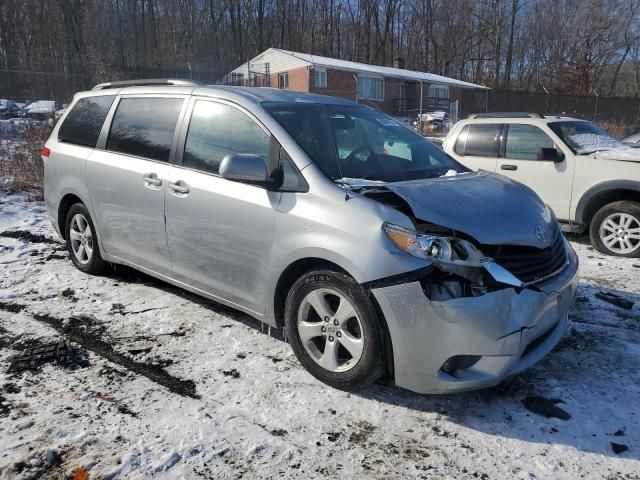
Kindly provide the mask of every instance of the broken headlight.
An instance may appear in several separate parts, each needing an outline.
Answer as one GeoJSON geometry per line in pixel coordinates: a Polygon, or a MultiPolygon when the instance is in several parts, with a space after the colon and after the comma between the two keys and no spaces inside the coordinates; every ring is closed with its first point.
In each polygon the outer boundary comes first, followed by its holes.
{"type": "Polygon", "coordinates": [[[382,227],[388,238],[400,249],[416,257],[430,260],[437,264],[458,265],[468,267],[482,267],[486,257],[472,244],[466,240],[450,237],[425,234],[384,222],[382,227]]]}
{"type": "Polygon", "coordinates": [[[384,222],[382,226],[383,230],[392,243],[405,252],[416,257],[429,260],[442,271],[456,274],[479,285],[483,284],[481,272],[486,271],[499,283],[519,287],[523,286],[523,283],[491,258],[487,257],[470,242],[466,240],[452,237],[419,233],[413,230],[384,222]]]}

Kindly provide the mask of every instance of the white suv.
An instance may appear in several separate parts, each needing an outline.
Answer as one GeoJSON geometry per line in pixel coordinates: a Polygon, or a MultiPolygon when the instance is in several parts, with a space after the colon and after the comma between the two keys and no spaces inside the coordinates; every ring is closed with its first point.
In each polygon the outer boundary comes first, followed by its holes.
{"type": "Polygon", "coordinates": [[[555,212],[566,231],[580,232],[588,229],[592,244],[598,251],[617,256],[640,257],[640,149],[629,148],[590,122],[567,117],[524,113],[488,114],[474,114],[455,124],[443,143],[443,150],[470,169],[494,171],[531,187],[555,212]]]}

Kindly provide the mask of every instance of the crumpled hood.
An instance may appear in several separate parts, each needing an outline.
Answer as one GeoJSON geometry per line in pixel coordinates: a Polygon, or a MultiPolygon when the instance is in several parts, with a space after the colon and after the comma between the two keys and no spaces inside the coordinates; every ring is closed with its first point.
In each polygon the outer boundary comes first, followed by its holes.
{"type": "Polygon", "coordinates": [[[417,219],[453,229],[464,233],[484,244],[500,244],[527,245],[546,249],[550,244],[554,228],[552,212],[531,189],[506,177],[483,171],[453,176],[402,182],[389,183],[384,186],[407,202],[417,219]],[[539,229],[544,230],[544,240],[539,239],[543,236],[538,233],[539,229]]]}

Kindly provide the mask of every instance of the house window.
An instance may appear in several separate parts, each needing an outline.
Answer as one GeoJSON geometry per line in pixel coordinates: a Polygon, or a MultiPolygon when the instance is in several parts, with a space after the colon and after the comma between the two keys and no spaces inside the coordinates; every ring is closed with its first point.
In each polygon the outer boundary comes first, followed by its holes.
{"type": "Polygon", "coordinates": [[[231,76],[231,80],[233,85],[242,85],[244,82],[244,74],[241,72],[232,72],[231,76]]]}
{"type": "Polygon", "coordinates": [[[358,97],[360,98],[374,100],[384,100],[384,82],[383,78],[366,76],[358,76],[358,97]]]}
{"type": "Polygon", "coordinates": [[[315,87],[320,88],[326,88],[327,86],[327,73],[325,69],[315,69],[315,87]]]}
{"type": "Polygon", "coordinates": [[[278,76],[278,88],[283,89],[288,89],[289,84],[288,81],[288,72],[284,72],[286,73],[280,73],[278,76]]]}
{"type": "Polygon", "coordinates": [[[428,95],[429,97],[440,98],[448,99],[449,97],[449,90],[447,86],[437,85],[430,85],[428,88],[428,95]]]}

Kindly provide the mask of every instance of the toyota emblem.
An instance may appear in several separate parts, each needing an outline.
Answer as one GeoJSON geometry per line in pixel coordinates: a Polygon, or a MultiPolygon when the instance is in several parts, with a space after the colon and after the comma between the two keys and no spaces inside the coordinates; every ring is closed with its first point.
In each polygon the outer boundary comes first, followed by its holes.
{"type": "Polygon", "coordinates": [[[539,241],[544,242],[547,240],[547,236],[546,229],[541,225],[537,225],[535,229],[536,236],[539,241]]]}

